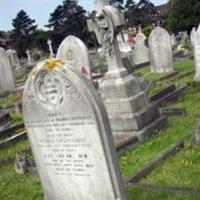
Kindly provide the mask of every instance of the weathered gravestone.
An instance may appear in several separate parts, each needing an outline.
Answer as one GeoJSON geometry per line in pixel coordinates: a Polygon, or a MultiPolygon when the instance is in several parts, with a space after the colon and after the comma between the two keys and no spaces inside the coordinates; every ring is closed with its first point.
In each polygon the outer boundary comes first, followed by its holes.
{"type": "Polygon", "coordinates": [[[154,29],[151,33],[148,40],[150,53],[150,60],[151,70],[152,72],[161,73],[165,73],[174,71],[173,70],[172,64],[173,66],[172,49],[170,39],[168,32],[164,29],[158,26],[159,27],[154,28],[154,29]]]}
{"type": "Polygon", "coordinates": [[[25,75],[26,71],[25,67],[23,68],[20,62],[16,51],[12,49],[10,49],[6,51],[11,63],[12,68],[15,73],[14,72],[15,76],[15,80],[16,79],[23,77],[25,75]]]}
{"type": "Polygon", "coordinates": [[[122,183],[116,159],[112,136],[106,112],[98,94],[89,81],[78,75],[72,68],[68,68],[68,64],[63,64],[61,60],[52,59],[41,62],[34,68],[27,81],[23,97],[23,108],[24,122],[28,132],[28,136],[44,190],[46,200],[125,200],[122,183]]]}
{"type": "Polygon", "coordinates": [[[119,12],[116,8],[110,6],[108,0],[100,1],[96,1],[96,9],[88,22],[89,31],[94,31],[97,37],[99,44],[101,44],[104,51],[108,67],[108,71],[106,74],[99,87],[103,99],[108,113],[112,131],[116,144],[120,144],[134,137],[141,139],[149,135],[158,128],[159,129],[164,124],[165,120],[164,118],[160,117],[158,110],[155,106],[150,103],[148,95],[141,87],[139,79],[131,74],[129,74],[122,61],[120,55],[119,45],[116,37],[117,33],[125,22],[123,14],[119,12]]]}
{"type": "Polygon", "coordinates": [[[133,53],[133,61],[135,65],[139,65],[141,64],[148,63],[149,61],[149,50],[145,44],[146,36],[141,32],[140,32],[136,35],[135,39],[135,43],[133,53]]]}
{"type": "Polygon", "coordinates": [[[18,67],[16,66],[20,65],[20,62],[16,51],[12,49],[10,49],[6,51],[8,55],[8,56],[10,59],[11,63],[13,67],[18,67]]]}
{"type": "Polygon", "coordinates": [[[194,51],[195,63],[195,72],[196,70],[194,80],[200,82],[200,24],[197,30],[194,29],[192,30],[190,38],[191,38],[191,42],[193,46],[194,51]]]}
{"type": "Polygon", "coordinates": [[[5,50],[4,49],[0,47],[0,89],[4,91],[7,90],[11,90],[15,89],[15,80],[13,70],[11,64],[11,63],[7,54],[5,50]]]}
{"type": "Polygon", "coordinates": [[[91,72],[90,68],[89,55],[88,50],[85,44],[78,38],[74,36],[67,36],[60,45],[58,49],[57,55],[56,58],[69,62],[75,68],[82,74],[86,76],[87,78],[91,79],[91,72]]]}

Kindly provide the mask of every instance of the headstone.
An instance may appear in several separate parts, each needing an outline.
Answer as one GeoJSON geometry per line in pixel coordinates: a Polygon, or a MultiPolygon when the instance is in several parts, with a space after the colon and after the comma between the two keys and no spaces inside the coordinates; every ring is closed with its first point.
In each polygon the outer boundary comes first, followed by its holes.
{"type": "Polygon", "coordinates": [[[191,40],[193,47],[194,51],[195,63],[195,72],[196,70],[194,80],[198,82],[200,82],[200,24],[197,30],[193,29],[191,33],[191,40]]]}
{"type": "Polygon", "coordinates": [[[100,45],[101,44],[104,51],[108,67],[108,71],[99,86],[99,89],[105,104],[108,113],[112,131],[116,145],[121,144],[126,140],[126,141],[135,137],[142,139],[146,136],[151,134],[155,129],[160,127],[165,122],[164,118],[160,117],[159,113],[156,107],[150,103],[148,95],[141,87],[139,79],[131,74],[129,74],[122,61],[119,48],[118,42],[116,37],[117,33],[125,22],[123,14],[113,7],[109,5],[109,1],[105,2],[102,7],[96,5],[95,15],[92,15],[90,20],[88,20],[88,25],[89,31],[94,31],[100,45]]]}
{"type": "Polygon", "coordinates": [[[111,132],[105,109],[96,91],[90,82],[82,77],[67,64],[64,64],[61,60],[53,59],[49,59],[41,62],[34,68],[27,81],[23,97],[23,110],[24,122],[28,132],[28,136],[43,187],[46,200],[125,200],[121,178],[118,166],[111,132]]]}
{"type": "Polygon", "coordinates": [[[196,34],[197,36],[196,32],[196,28],[194,27],[191,32],[190,35],[190,40],[192,44],[193,46],[196,40],[196,34]]]}
{"type": "Polygon", "coordinates": [[[133,61],[135,65],[139,65],[141,64],[148,63],[149,61],[149,50],[145,44],[146,36],[141,32],[140,32],[136,35],[135,39],[135,43],[133,53],[133,61]]]}
{"type": "Polygon", "coordinates": [[[12,49],[10,49],[6,51],[8,55],[8,56],[10,59],[12,66],[19,66],[20,64],[20,62],[16,51],[12,49]]]}
{"type": "Polygon", "coordinates": [[[173,66],[172,49],[170,39],[168,32],[164,29],[158,26],[159,27],[154,28],[154,30],[150,34],[148,42],[149,42],[150,58],[151,71],[157,73],[165,73],[172,72],[173,70],[172,64],[173,66]]]}
{"type": "Polygon", "coordinates": [[[26,68],[24,66],[23,68],[20,62],[16,51],[12,49],[10,49],[6,51],[10,60],[12,68],[15,73],[14,72],[15,78],[15,80],[20,78],[24,76],[26,72],[26,68]]]}
{"type": "Polygon", "coordinates": [[[88,50],[85,44],[78,38],[74,36],[68,36],[63,40],[58,49],[57,55],[56,58],[69,62],[70,62],[71,65],[82,74],[86,76],[87,78],[91,79],[91,72],[90,68],[89,55],[88,50]]]}
{"type": "Polygon", "coordinates": [[[49,56],[50,58],[54,58],[54,54],[52,46],[52,42],[49,38],[47,41],[47,42],[49,49],[50,55],[49,56]]]}
{"type": "Polygon", "coordinates": [[[15,82],[13,70],[11,64],[11,63],[7,54],[5,50],[4,49],[0,47],[0,89],[4,91],[7,90],[11,90],[15,89],[15,82]]]}

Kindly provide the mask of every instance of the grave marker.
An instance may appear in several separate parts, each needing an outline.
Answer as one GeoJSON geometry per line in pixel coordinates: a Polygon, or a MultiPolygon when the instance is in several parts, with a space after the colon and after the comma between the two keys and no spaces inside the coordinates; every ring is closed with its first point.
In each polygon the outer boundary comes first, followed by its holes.
{"type": "Polygon", "coordinates": [[[11,64],[11,63],[8,56],[6,52],[3,48],[0,47],[0,86],[1,90],[5,91],[6,90],[11,90],[15,89],[15,82],[13,70],[11,64]]]}
{"type": "Polygon", "coordinates": [[[86,46],[80,39],[76,37],[71,35],[71,36],[66,37],[59,46],[56,58],[60,59],[64,61],[70,62],[71,65],[75,68],[82,74],[86,76],[87,78],[92,79],[91,74],[88,50],[86,46]]]}
{"type": "Polygon", "coordinates": [[[46,200],[125,200],[122,183],[118,168],[112,136],[106,111],[96,91],[90,82],[81,77],[71,68],[67,64],[63,64],[61,60],[53,59],[39,62],[28,78],[24,92],[23,101],[23,108],[24,122],[28,132],[28,136],[44,190],[46,200]]]}
{"type": "Polygon", "coordinates": [[[136,35],[135,39],[135,43],[133,53],[133,61],[135,65],[139,65],[141,64],[148,63],[149,61],[149,50],[145,44],[146,36],[141,32],[140,32],[136,35]]]}
{"type": "Polygon", "coordinates": [[[165,73],[172,72],[173,70],[172,64],[173,66],[172,49],[171,44],[170,37],[167,31],[159,26],[155,28],[154,29],[151,33],[148,41],[149,43],[150,57],[151,71],[157,73],[165,73]]]}

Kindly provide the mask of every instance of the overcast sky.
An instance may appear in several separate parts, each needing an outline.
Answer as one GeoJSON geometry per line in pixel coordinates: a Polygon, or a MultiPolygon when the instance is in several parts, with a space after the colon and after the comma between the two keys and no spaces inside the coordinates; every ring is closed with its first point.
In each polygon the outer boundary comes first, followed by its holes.
{"type": "MultiPolygon", "coordinates": [[[[36,24],[38,24],[41,29],[44,25],[48,24],[48,20],[51,12],[53,12],[60,3],[61,5],[63,0],[0,0],[0,30],[5,30],[3,31],[12,30],[12,19],[15,18],[17,13],[22,9],[26,11],[27,13],[31,18],[36,20],[36,24]]],[[[94,5],[94,0],[78,0],[79,4],[83,6],[86,10],[92,10],[94,5]]],[[[155,5],[159,5],[167,2],[167,0],[152,0],[151,2],[155,4],[155,5]]]]}

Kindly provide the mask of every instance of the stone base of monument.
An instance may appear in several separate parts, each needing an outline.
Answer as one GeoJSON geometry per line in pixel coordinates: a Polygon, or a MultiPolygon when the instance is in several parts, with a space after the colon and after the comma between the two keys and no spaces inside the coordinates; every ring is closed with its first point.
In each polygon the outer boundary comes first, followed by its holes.
{"type": "Polygon", "coordinates": [[[164,116],[162,116],[154,121],[143,128],[139,130],[126,131],[122,132],[114,131],[112,132],[114,136],[115,144],[116,146],[120,146],[121,145],[126,141],[128,141],[134,138],[136,138],[140,141],[142,141],[147,138],[154,134],[163,128],[166,127],[167,123],[166,117],[164,116]]]}
{"type": "Polygon", "coordinates": [[[138,78],[131,75],[129,75],[122,77],[116,77],[110,78],[105,77],[104,81],[100,84],[100,89],[108,114],[113,135],[117,146],[125,141],[134,137],[136,137],[140,140],[158,130],[162,128],[166,123],[166,118],[160,116],[158,109],[156,106],[150,103],[149,97],[146,91],[142,90],[141,84],[138,78]]]}

